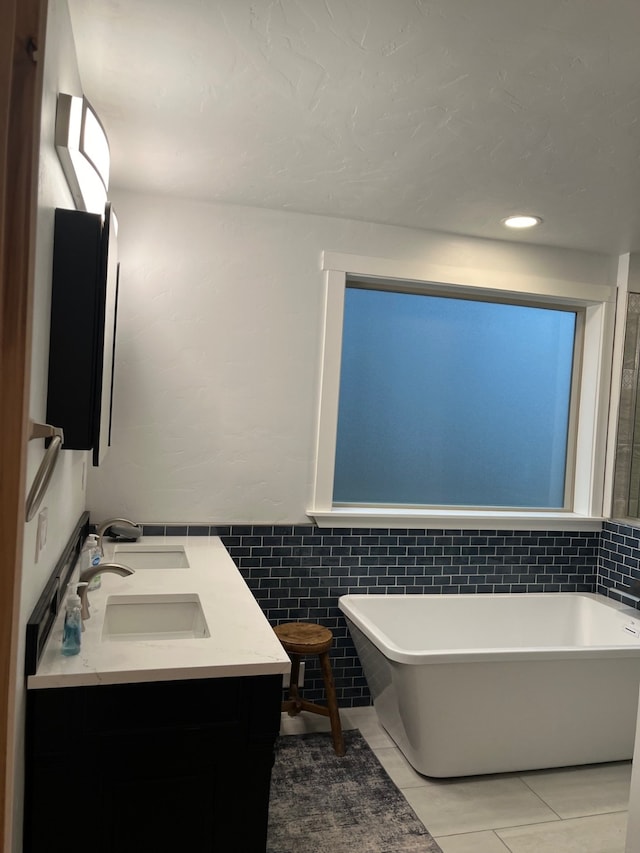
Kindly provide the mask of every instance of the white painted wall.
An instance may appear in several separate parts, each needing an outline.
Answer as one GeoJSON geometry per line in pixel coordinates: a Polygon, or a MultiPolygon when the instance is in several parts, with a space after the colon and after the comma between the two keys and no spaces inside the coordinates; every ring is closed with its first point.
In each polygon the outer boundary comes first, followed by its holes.
{"type": "Polygon", "coordinates": [[[291,523],[309,521],[304,512],[310,505],[324,284],[321,262],[322,250],[449,266],[462,282],[479,271],[512,274],[515,286],[524,275],[614,285],[616,270],[607,256],[458,237],[341,219],[154,197],[121,191],[112,194],[120,225],[121,284],[114,402],[113,443],[103,467],[90,473],[88,505],[94,517],[121,514],[141,521],[291,523]]]}
{"type": "MultiPolygon", "coordinates": [[[[66,0],[50,0],[46,39],[39,182],[30,403],[30,417],[44,423],[46,410],[54,208],[74,206],[53,144],[57,92],[62,91],[81,95],[75,51],[66,0]]],[[[48,532],[46,546],[35,560],[37,517],[25,525],[23,570],[21,594],[18,661],[19,679],[24,665],[25,624],[75,525],[84,509],[85,495],[82,485],[82,465],[88,453],[65,451],[60,454],[57,467],[41,508],[48,510],[48,532]]],[[[23,751],[25,692],[23,683],[19,680],[16,700],[17,704],[18,737],[15,744],[16,766],[13,851],[22,851],[22,823],[23,751]]],[[[45,450],[42,439],[29,442],[27,469],[27,489],[32,482],[45,450]]]]}

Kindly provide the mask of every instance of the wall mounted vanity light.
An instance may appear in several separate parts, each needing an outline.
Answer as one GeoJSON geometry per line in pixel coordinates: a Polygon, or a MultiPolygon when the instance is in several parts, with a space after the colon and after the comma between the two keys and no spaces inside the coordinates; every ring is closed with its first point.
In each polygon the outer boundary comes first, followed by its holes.
{"type": "Polygon", "coordinates": [[[104,213],[109,181],[110,155],[108,139],[99,118],[86,98],[60,93],[58,98],[55,133],[55,145],[71,192],[78,209],[94,213],[104,213]]]}

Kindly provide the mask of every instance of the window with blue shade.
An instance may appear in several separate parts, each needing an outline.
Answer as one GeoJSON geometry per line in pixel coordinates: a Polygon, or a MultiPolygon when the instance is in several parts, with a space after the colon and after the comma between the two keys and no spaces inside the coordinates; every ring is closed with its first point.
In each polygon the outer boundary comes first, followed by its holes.
{"type": "Polygon", "coordinates": [[[345,292],[333,497],[334,505],[383,505],[561,509],[567,505],[567,471],[571,454],[572,381],[576,343],[576,311],[536,305],[513,304],[347,285],[345,292]]]}

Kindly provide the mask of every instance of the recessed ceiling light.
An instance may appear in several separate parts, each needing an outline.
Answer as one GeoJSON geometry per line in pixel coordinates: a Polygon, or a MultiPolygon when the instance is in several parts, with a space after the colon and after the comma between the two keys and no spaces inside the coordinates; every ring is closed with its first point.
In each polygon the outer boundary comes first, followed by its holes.
{"type": "Polygon", "coordinates": [[[529,215],[513,215],[515,216],[510,216],[502,220],[504,225],[510,228],[523,229],[533,227],[541,223],[543,221],[540,217],[529,215]]]}

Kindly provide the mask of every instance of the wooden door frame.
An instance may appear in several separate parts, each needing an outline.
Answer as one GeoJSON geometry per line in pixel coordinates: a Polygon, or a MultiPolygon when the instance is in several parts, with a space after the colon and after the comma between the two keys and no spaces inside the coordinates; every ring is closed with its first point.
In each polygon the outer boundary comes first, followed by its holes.
{"type": "Polygon", "coordinates": [[[13,813],[14,793],[16,723],[15,719],[19,607],[21,585],[25,506],[33,295],[39,147],[47,0],[0,0],[0,183],[0,765],[0,843],[5,853],[11,850],[13,837],[13,813]]]}

